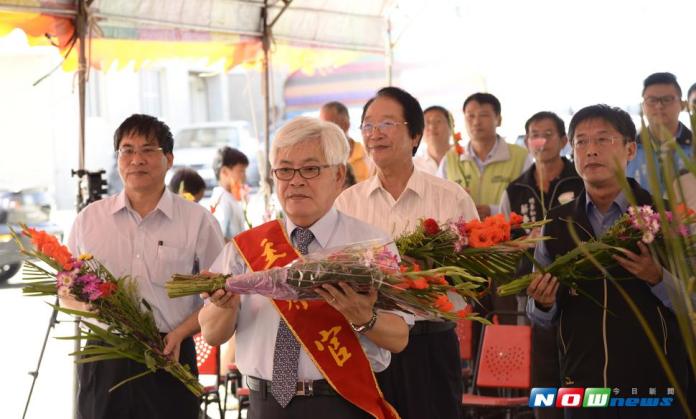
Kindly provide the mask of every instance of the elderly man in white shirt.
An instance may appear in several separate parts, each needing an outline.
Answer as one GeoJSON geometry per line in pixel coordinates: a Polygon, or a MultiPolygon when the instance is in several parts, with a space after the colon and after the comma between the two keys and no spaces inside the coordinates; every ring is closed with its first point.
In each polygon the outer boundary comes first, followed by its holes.
{"type": "MultiPolygon", "coordinates": [[[[326,417],[337,418],[367,418],[372,416],[347,400],[335,390],[335,380],[326,380],[324,368],[319,369],[303,342],[295,356],[286,344],[281,345],[283,330],[289,328],[270,299],[259,295],[236,295],[219,290],[210,295],[210,302],[201,311],[199,319],[204,337],[212,345],[224,342],[236,331],[237,347],[236,360],[238,368],[247,377],[251,395],[250,415],[256,418],[326,417]],[[292,378],[290,393],[282,391],[288,376],[292,378]],[[288,366],[283,377],[278,371],[288,366]]],[[[279,200],[287,217],[282,223],[297,250],[304,253],[375,239],[390,240],[384,232],[334,209],[333,204],[344,181],[349,148],[344,133],[333,124],[312,118],[300,117],[286,124],[277,134],[273,142],[270,156],[279,200]]],[[[413,324],[413,317],[404,313],[375,310],[376,290],[364,295],[356,293],[346,283],[339,286],[326,285],[318,291],[329,305],[345,318],[356,333],[373,372],[381,372],[389,364],[392,352],[400,352],[407,344],[409,323],[413,324]]],[[[210,269],[215,272],[242,273],[249,269],[240,253],[239,243],[229,243],[210,269]]],[[[378,387],[369,370],[370,379],[359,385],[378,387]]],[[[313,317],[306,316],[300,322],[313,322],[313,317]]],[[[263,226],[242,234],[247,236],[263,226]]],[[[355,380],[351,375],[343,380],[355,380]]]]}
{"type": "MultiPolygon", "coordinates": [[[[377,174],[343,192],[336,201],[336,208],[388,232],[395,238],[417,226],[421,218],[432,218],[442,223],[450,219],[479,219],[472,199],[459,185],[414,169],[411,157],[417,148],[424,129],[423,113],[417,100],[407,92],[394,87],[382,88],[364,107],[361,128],[368,152],[377,167],[377,174]]],[[[393,357],[391,365],[384,373],[378,374],[378,379],[387,400],[394,405],[402,418],[459,418],[462,394],[461,363],[459,356],[459,346],[453,323],[418,319],[410,332],[409,344],[403,352],[393,357]]]]}
{"type": "MultiPolygon", "coordinates": [[[[197,266],[208,268],[222,248],[223,240],[219,226],[211,214],[198,204],[185,200],[165,188],[164,178],[173,161],[173,138],[166,124],[149,115],[132,115],[123,122],[114,135],[114,147],[118,154],[118,170],[124,184],[123,192],[91,204],[78,214],[71,231],[68,246],[73,254],[90,253],[117,276],[129,275],[136,281],[140,297],[150,304],[157,325],[165,340],[165,353],[196,370],[195,347],[191,336],[199,331],[197,318],[202,302],[197,296],[174,299],[168,299],[164,285],[174,272],[192,272],[197,266]]],[[[162,371],[139,378],[114,391],[109,391],[112,386],[127,378],[145,370],[145,366],[126,359],[118,359],[78,365],[79,390],[78,399],[78,417],[91,419],[132,417],[165,418],[197,418],[199,409],[198,399],[167,372],[162,371]]],[[[62,299],[61,304],[75,307],[76,302],[62,299]]]]}

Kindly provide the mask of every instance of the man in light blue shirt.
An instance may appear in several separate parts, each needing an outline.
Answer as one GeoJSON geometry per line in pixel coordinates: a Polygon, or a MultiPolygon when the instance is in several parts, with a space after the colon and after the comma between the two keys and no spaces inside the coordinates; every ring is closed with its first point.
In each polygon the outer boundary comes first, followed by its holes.
{"type": "Polygon", "coordinates": [[[639,133],[636,139],[637,144],[636,155],[634,159],[628,163],[626,176],[634,178],[644,189],[649,190],[647,160],[651,158],[656,167],[659,181],[660,196],[665,194],[665,187],[662,172],[665,162],[665,158],[669,155],[674,162],[674,168],[678,170],[684,168],[684,162],[671,147],[680,147],[688,157],[693,156],[693,139],[692,132],[683,124],[679,120],[679,115],[684,108],[681,88],[673,74],[667,72],[650,74],[644,81],[642,111],[648,121],[647,134],[651,142],[654,154],[646,154],[641,137],[642,133],[639,133]],[[676,139],[676,144],[668,146],[667,141],[676,139]]]}

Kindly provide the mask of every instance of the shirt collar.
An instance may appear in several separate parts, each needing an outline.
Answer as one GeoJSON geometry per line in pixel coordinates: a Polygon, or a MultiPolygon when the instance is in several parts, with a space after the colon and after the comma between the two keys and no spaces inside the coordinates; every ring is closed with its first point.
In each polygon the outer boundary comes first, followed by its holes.
{"type": "MultiPolygon", "coordinates": [[[[413,167],[413,170],[404,190],[404,192],[409,189],[416,193],[419,197],[423,197],[425,193],[425,183],[423,179],[424,173],[420,171],[413,167]]],[[[368,196],[380,189],[385,190],[378,175],[374,174],[368,181],[367,192],[368,196]]]]}
{"type": "MultiPolygon", "coordinates": [[[[173,193],[171,192],[165,187],[162,195],[155,209],[161,211],[166,216],[171,219],[173,218],[173,210],[174,200],[173,193]]],[[[111,214],[114,214],[124,209],[134,211],[126,195],[125,190],[122,190],[117,196],[111,208],[111,214]]]]}
{"type": "MultiPolygon", "coordinates": [[[[486,158],[480,162],[483,164],[487,164],[499,161],[505,161],[510,159],[510,153],[506,143],[503,138],[496,134],[496,142],[486,158]]],[[[474,160],[479,159],[473,148],[470,140],[466,147],[466,153],[464,153],[460,156],[460,160],[474,160]]]]}
{"type": "MultiPolygon", "coordinates": [[[[321,248],[326,248],[327,245],[333,233],[338,221],[338,213],[336,209],[332,207],[328,212],[313,224],[309,228],[321,248]]],[[[298,226],[291,221],[289,217],[286,217],[286,228],[289,235],[291,238],[293,232],[298,226]]]]}
{"type": "MultiPolygon", "coordinates": [[[[623,190],[622,189],[612,202],[612,207],[617,207],[623,215],[628,209],[629,203],[623,190]]],[[[595,204],[593,203],[590,195],[585,190],[585,194],[586,200],[585,207],[586,213],[590,214],[589,213],[596,208],[595,204]]]]}

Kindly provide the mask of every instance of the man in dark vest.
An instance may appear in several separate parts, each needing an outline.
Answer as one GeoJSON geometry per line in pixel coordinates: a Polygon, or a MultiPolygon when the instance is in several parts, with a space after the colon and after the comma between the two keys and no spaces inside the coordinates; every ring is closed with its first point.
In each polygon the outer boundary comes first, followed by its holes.
{"type": "MultiPolygon", "coordinates": [[[[562,119],[553,112],[543,111],[533,114],[525,124],[525,142],[530,154],[536,162],[519,177],[510,183],[503,194],[500,205],[500,212],[508,216],[513,212],[521,215],[525,222],[539,221],[548,217],[548,213],[551,209],[575,199],[584,189],[583,181],[577,174],[573,162],[561,155],[568,142],[565,125],[562,119]]],[[[532,333],[533,350],[532,359],[532,387],[559,387],[560,381],[557,349],[555,339],[557,332],[555,327],[541,327],[533,326],[532,333]]],[[[562,417],[562,412],[554,409],[536,409],[536,419],[552,419],[562,417]]],[[[525,257],[520,259],[517,272],[521,275],[532,273],[533,263],[525,257]]],[[[524,307],[527,300],[526,294],[522,293],[507,298],[517,298],[518,307],[524,307]]],[[[516,233],[520,235],[538,233],[521,229],[516,233]]]]}
{"type": "MultiPolygon", "coordinates": [[[[537,276],[527,289],[530,298],[527,310],[532,321],[538,326],[557,324],[562,386],[581,388],[595,387],[612,389],[612,396],[634,397],[667,396],[673,385],[669,382],[639,321],[618,290],[618,284],[606,278],[595,281],[581,281],[577,290],[567,288],[549,274],[537,276]]],[[[547,265],[557,257],[573,249],[576,245],[569,232],[568,223],[572,222],[581,239],[585,241],[602,235],[629,207],[628,199],[621,187],[627,162],[636,155],[635,127],[629,115],[622,110],[604,105],[594,105],[582,109],[574,115],[569,127],[569,135],[573,149],[576,169],[586,188],[575,200],[550,211],[551,222],[544,227],[543,233],[555,239],[537,246],[535,257],[543,265],[547,265]]],[[[610,272],[612,276],[626,278],[619,283],[641,312],[675,374],[682,389],[687,381],[687,360],[669,295],[669,288],[675,286],[675,280],[653,257],[645,244],[638,243],[640,253],[626,252],[625,257],[615,257],[620,267],[610,272]]],[[[676,418],[684,416],[675,397],[671,407],[649,408],[634,407],[594,409],[565,409],[565,418],[655,418],[676,418]]],[[[629,177],[629,186],[639,205],[652,205],[651,196],[629,177]]]]}

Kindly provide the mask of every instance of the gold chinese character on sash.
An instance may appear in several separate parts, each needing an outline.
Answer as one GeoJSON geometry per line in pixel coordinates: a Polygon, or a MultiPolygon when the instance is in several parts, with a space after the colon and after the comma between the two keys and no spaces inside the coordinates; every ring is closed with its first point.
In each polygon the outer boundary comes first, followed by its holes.
{"type": "Polygon", "coordinates": [[[289,300],[287,301],[288,305],[288,310],[292,310],[293,308],[299,310],[307,310],[309,306],[308,302],[303,300],[289,300]]]}
{"type": "Polygon", "coordinates": [[[342,346],[338,338],[338,334],[341,330],[341,326],[336,326],[328,330],[324,330],[320,331],[321,341],[315,340],[314,342],[318,350],[321,351],[328,349],[334,360],[339,367],[342,367],[345,363],[352,355],[346,347],[342,346]]]}
{"type": "Polygon", "coordinates": [[[266,264],[262,270],[267,270],[274,264],[276,260],[287,256],[287,253],[283,252],[284,253],[278,253],[273,247],[274,243],[265,238],[261,241],[261,245],[263,248],[263,256],[266,260],[266,264]]]}

